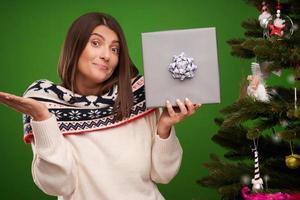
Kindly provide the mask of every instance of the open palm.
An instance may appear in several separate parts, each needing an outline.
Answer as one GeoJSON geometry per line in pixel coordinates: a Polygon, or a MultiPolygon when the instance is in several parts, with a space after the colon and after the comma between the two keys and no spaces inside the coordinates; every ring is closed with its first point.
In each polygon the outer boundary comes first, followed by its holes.
{"type": "Polygon", "coordinates": [[[37,121],[41,121],[49,118],[50,114],[46,106],[42,103],[33,99],[29,98],[21,97],[11,94],[3,92],[0,92],[0,104],[4,104],[13,109],[24,114],[30,115],[33,119],[37,121]]]}

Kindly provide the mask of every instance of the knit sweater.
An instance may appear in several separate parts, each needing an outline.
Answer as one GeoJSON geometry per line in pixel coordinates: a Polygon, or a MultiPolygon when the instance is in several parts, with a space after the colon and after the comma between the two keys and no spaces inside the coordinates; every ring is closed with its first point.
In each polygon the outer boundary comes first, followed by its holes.
{"type": "Polygon", "coordinates": [[[157,123],[159,112],[158,110],[124,125],[104,130],[88,132],[84,134],[63,136],[59,130],[55,116],[53,115],[48,119],[44,121],[31,121],[34,138],[32,145],[33,154],[32,173],[34,181],[39,188],[47,194],[57,196],[59,200],[161,200],[165,198],[159,192],[155,183],[167,183],[175,176],[179,169],[182,156],[182,150],[173,127],[170,136],[166,139],[160,138],[157,134],[157,123]]]}

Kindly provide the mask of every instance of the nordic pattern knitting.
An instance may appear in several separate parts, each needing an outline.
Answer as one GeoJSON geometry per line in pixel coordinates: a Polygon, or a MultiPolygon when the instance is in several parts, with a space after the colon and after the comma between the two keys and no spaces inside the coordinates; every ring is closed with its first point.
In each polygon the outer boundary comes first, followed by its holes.
{"type": "MultiPolygon", "coordinates": [[[[114,104],[117,97],[117,86],[114,87],[104,95],[100,96],[84,96],[75,94],[71,91],[48,80],[39,80],[30,85],[23,95],[24,97],[28,97],[45,103],[51,113],[55,115],[60,130],[63,135],[79,134],[111,128],[122,125],[150,113],[156,109],[147,109],[145,100],[144,79],[142,76],[138,76],[132,81],[133,101],[133,105],[129,118],[118,122],[115,118],[115,114],[113,111],[114,104]]],[[[30,143],[33,136],[32,132],[32,128],[30,124],[31,120],[31,117],[27,115],[23,115],[24,133],[24,139],[25,143],[30,143]]]]}

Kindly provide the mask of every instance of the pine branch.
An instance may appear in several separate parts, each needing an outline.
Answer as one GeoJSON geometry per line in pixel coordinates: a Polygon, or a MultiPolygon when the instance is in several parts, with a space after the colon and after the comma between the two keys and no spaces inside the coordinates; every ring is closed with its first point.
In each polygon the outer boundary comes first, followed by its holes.
{"type": "Polygon", "coordinates": [[[252,39],[247,39],[242,43],[241,44],[242,47],[248,50],[254,51],[253,50],[258,46],[263,46],[270,47],[271,45],[272,44],[268,41],[264,39],[260,38],[250,38],[252,39]]]}
{"type": "Polygon", "coordinates": [[[233,200],[239,199],[243,200],[242,195],[241,197],[240,189],[242,185],[239,183],[235,183],[237,184],[232,184],[223,186],[218,188],[218,193],[222,195],[223,198],[222,199],[226,200],[230,200],[235,199],[233,200]]]}
{"type": "Polygon", "coordinates": [[[258,101],[254,101],[253,99],[247,97],[243,99],[242,99],[235,103],[231,106],[226,107],[225,109],[221,110],[222,113],[227,114],[227,115],[222,125],[223,129],[224,128],[232,127],[236,125],[244,122],[248,120],[254,120],[261,117],[268,117],[270,114],[270,108],[271,110],[269,103],[262,102],[258,101]]]}
{"type": "Polygon", "coordinates": [[[298,139],[300,138],[300,124],[298,123],[292,128],[290,128],[280,132],[279,135],[282,139],[289,141],[291,140],[298,139]]]}
{"type": "Polygon", "coordinates": [[[203,186],[216,188],[221,196],[222,196],[222,199],[232,199],[233,196],[238,196],[240,193],[240,189],[242,185],[240,181],[241,177],[240,178],[240,174],[249,174],[251,170],[251,168],[247,165],[243,163],[232,164],[230,163],[226,163],[222,161],[215,155],[211,154],[211,160],[209,163],[205,163],[204,166],[205,167],[210,170],[209,171],[209,176],[203,178],[197,181],[197,183],[203,186]]]}
{"type": "Polygon", "coordinates": [[[245,39],[230,39],[232,40],[228,40],[227,43],[230,45],[238,45],[245,41],[245,39]]]}
{"type": "MultiPolygon", "coordinates": [[[[295,122],[299,121],[300,114],[299,110],[294,111],[294,105],[293,98],[294,91],[291,89],[277,88],[268,88],[272,97],[270,102],[266,102],[254,101],[252,98],[248,97],[241,99],[229,106],[228,106],[221,110],[221,113],[225,114],[226,116],[220,128],[226,129],[234,127],[239,124],[249,121],[254,122],[251,129],[249,127],[248,136],[249,139],[257,138],[261,134],[259,133],[263,131],[277,125],[281,125],[281,121],[290,121],[291,125],[295,122]]],[[[298,107],[300,107],[300,102],[298,102],[298,107]]]]}
{"type": "Polygon", "coordinates": [[[249,50],[242,47],[241,44],[246,40],[244,39],[232,39],[227,41],[228,44],[231,45],[232,48],[231,55],[244,58],[253,58],[255,56],[252,51],[249,50]]]}
{"type": "Polygon", "coordinates": [[[224,183],[227,184],[231,184],[240,182],[240,174],[248,174],[251,170],[252,172],[252,167],[250,167],[246,164],[241,162],[237,163],[231,163],[225,162],[219,159],[217,155],[212,154],[210,155],[211,161],[209,162],[204,164],[204,167],[210,170],[209,173],[211,179],[205,179],[206,181],[209,180],[212,182],[205,182],[213,185],[211,186],[219,187],[223,185],[224,183]],[[221,182],[222,182],[222,184],[218,184],[212,180],[217,180],[221,182]]]}
{"type": "Polygon", "coordinates": [[[241,24],[242,27],[246,29],[246,32],[244,33],[246,37],[250,37],[259,38],[262,36],[262,30],[259,24],[258,20],[254,19],[248,19],[247,21],[243,21],[241,24]]]}
{"type": "Polygon", "coordinates": [[[247,130],[242,126],[234,126],[236,127],[224,128],[220,128],[220,129],[217,134],[216,134],[212,137],[212,141],[227,149],[234,149],[231,151],[227,152],[224,156],[229,159],[232,160],[239,160],[248,159],[251,152],[250,145],[251,147],[252,142],[246,138],[247,130]],[[232,138],[236,138],[233,141],[232,138]]]}
{"type": "Polygon", "coordinates": [[[223,124],[224,119],[220,117],[219,118],[215,118],[214,121],[216,125],[221,126],[222,122],[223,124]]]}
{"type": "Polygon", "coordinates": [[[247,59],[254,58],[255,56],[256,55],[252,52],[254,51],[248,50],[244,48],[239,45],[232,45],[232,48],[231,55],[234,56],[247,59]]]}

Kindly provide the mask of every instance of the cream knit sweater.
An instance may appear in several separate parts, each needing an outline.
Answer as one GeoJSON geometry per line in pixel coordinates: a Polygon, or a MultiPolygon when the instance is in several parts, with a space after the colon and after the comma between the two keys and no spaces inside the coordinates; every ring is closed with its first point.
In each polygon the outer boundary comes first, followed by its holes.
{"type": "Polygon", "coordinates": [[[76,135],[62,136],[59,129],[54,115],[50,118],[44,121],[32,121],[31,124],[33,129],[34,139],[32,143],[33,154],[32,173],[34,181],[41,190],[50,195],[58,196],[58,200],[164,200],[163,196],[159,192],[155,183],[168,183],[176,174],[180,166],[182,155],[182,150],[173,127],[170,136],[166,139],[161,139],[156,133],[156,126],[159,113],[157,111],[139,119],[116,128],[76,135]]]}

